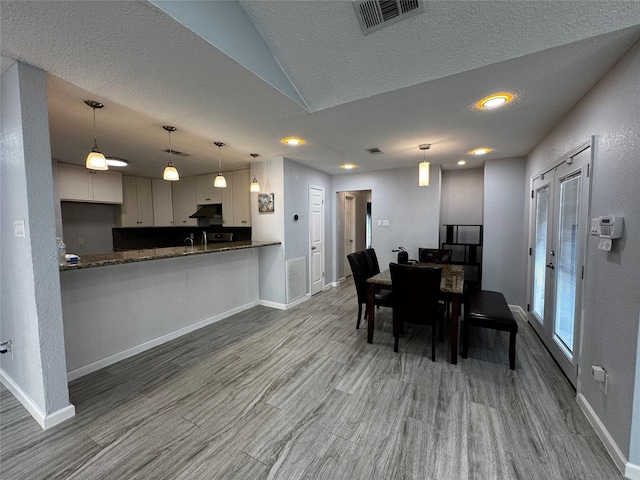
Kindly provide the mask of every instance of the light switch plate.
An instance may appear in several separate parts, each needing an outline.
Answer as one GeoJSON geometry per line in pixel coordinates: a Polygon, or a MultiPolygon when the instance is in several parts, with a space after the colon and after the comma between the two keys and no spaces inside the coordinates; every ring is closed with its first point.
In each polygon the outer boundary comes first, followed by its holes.
{"type": "Polygon", "coordinates": [[[15,237],[21,238],[25,238],[26,236],[25,225],[25,221],[23,220],[15,220],[14,223],[14,233],[15,237]]]}

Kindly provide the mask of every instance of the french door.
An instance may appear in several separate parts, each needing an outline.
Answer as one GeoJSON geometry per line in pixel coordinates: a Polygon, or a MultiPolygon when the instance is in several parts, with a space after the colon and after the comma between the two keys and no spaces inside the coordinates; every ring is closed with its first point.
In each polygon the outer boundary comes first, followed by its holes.
{"type": "Polygon", "coordinates": [[[585,251],[588,227],[589,175],[591,156],[591,146],[586,146],[550,170],[532,179],[531,259],[529,269],[530,283],[529,321],[549,350],[571,383],[576,387],[583,299],[582,293],[585,251]]]}

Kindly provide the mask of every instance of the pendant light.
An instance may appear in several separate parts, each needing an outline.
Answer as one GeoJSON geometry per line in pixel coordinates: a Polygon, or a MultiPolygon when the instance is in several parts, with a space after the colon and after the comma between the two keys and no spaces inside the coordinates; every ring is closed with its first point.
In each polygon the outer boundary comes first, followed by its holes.
{"type": "Polygon", "coordinates": [[[429,186],[430,178],[430,163],[426,161],[426,150],[430,149],[431,144],[422,144],[418,146],[423,152],[423,162],[419,166],[419,186],[429,186]]]}
{"type": "Polygon", "coordinates": [[[171,131],[172,132],[176,131],[176,128],[172,126],[163,126],[162,128],[166,130],[169,134],[169,163],[165,168],[163,172],[163,179],[167,181],[179,181],[179,175],[177,169],[173,166],[172,161],[171,135],[171,131]]]}
{"type": "Polygon", "coordinates": [[[214,187],[221,188],[226,188],[227,186],[226,180],[222,173],[221,162],[221,155],[220,151],[221,147],[225,145],[223,142],[214,142],[215,145],[218,146],[219,152],[218,156],[219,162],[219,172],[217,176],[215,177],[214,182],[214,187]]]}
{"type": "Polygon", "coordinates": [[[260,186],[256,178],[255,173],[255,158],[259,156],[259,155],[255,153],[251,153],[250,156],[252,156],[254,160],[252,164],[252,168],[254,172],[253,177],[253,179],[250,185],[250,192],[257,193],[261,192],[260,191],[260,186]]]}
{"type": "Polygon", "coordinates": [[[94,144],[94,145],[86,160],[86,168],[93,170],[108,170],[108,167],[105,156],[101,153],[97,145],[96,128],[95,110],[104,107],[104,104],[91,100],[85,100],[84,103],[93,109],[94,144]]]}

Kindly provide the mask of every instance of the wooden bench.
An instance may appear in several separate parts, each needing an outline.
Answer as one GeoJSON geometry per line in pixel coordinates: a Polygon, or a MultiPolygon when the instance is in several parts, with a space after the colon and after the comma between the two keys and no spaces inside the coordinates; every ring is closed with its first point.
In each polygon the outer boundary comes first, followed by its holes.
{"type": "Polygon", "coordinates": [[[502,293],[492,291],[478,290],[470,293],[465,304],[465,314],[462,327],[462,348],[461,357],[467,358],[469,338],[469,327],[473,326],[509,332],[509,362],[511,370],[515,369],[516,336],[518,329],[517,323],[502,293]]]}

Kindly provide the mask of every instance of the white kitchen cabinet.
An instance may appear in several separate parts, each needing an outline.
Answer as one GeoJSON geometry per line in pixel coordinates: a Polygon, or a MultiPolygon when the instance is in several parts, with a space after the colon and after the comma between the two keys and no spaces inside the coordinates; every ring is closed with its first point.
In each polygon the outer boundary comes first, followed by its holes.
{"type": "Polygon", "coordinates": [[[152,179],[153,215],[153,220],[154,226],[173,226],[173,214],[172,191],[171,182],[160,179],[152,179]]]}
{"type": "Polygon", "coordinates": [[[222,202],[221,197],[221,189],[213,186],[213,182],[215,178],[216,174],[211,174],[207,175],[202,175],[196,176],[196,185],[197,203],[198,205],[219,204],[222,202]]]}
{"type": "Polygon", "coordinates": [[[121,172],[111,171],[99,171],[89,170],[82,166],[67,164],[58,162],[59,188],[60,200],[65,201],[69,201],[99,203],[108,203],[121,204],[123,201],[122,178],[121,172]]]}
{"type": "Polygon", "coordinates": [[[235,226],[234,219],[233,194],[233,177],[231,171],[225,175],[225,177],[227,184],[227,188],[218,188],[221,192],[222,213],[223,217],[223,226],[228,227],[235,226]]]}
{"type": "Polygon", "coordinates": [[[188,217],[197,211],[196,189],[196,177],[181,177],[179,181],[171,182],[172,186],[173,216],[174,226],[197,226],[197,219],[188,217]]]}
{"type": "Polygon", "coordinates": [[[152,188],[151,183],[151,179],[145,178],[122,176],[122,182],[123,200],[119,225],[122,227],[145,227],[154,225],[152,188]]]}
{"type": "Polygon", "coordinates": [[[232,171],[233,186],[233,190],[232,194],[233,198],[233,216],[234,226],[251,226],[250,197],[249,187],[250,185],[250,174],[249,170],[232,171]]]}

